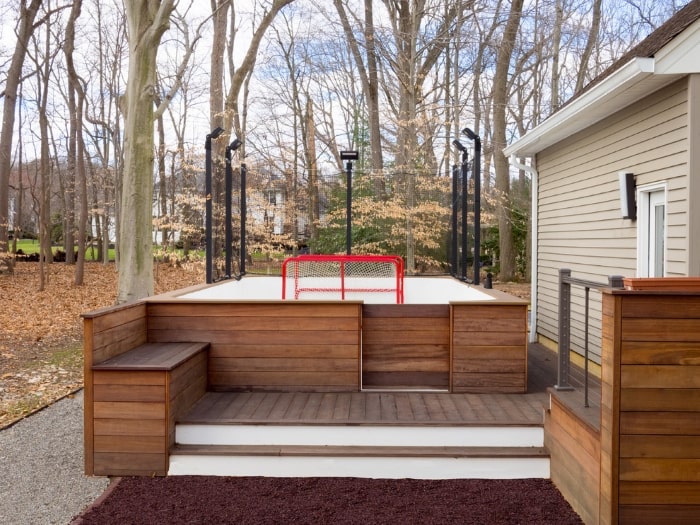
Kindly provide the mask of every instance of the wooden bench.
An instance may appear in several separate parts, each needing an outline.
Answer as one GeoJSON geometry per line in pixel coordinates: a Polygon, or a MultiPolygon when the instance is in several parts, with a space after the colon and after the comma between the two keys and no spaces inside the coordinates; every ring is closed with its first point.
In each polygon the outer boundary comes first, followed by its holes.
{"type": "Polygon", "coordinates": [[[209,343],[191,343],[147,343],[99,363],[93,364],[91,370],[93,389],[93,445],[94,475],[167,475],[169,450],[175,442],[175,421],[185,413],[204,395],[207,385],[207,351],[209,343]]]}

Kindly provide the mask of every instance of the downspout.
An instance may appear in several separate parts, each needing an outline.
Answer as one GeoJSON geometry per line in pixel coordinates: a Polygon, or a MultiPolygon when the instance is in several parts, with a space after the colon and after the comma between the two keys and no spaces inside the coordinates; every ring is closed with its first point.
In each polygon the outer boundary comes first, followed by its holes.
{"type": "Polygon", "coordinates": [[[533,166],[529,166],[520,162],[514,153],[510,158],[510,165],[515,168],[528,172],[531,176],[531,219],[532,223],[531,254],[531,297],[530,320],[529,342],[533,343],[537,341],[537,316],[538,296],[537,292],[538,288],[538,228],[537,202],[538,190],[538,172],[534,166],[535,162],[535,157],[530,157],[533,166]]]}

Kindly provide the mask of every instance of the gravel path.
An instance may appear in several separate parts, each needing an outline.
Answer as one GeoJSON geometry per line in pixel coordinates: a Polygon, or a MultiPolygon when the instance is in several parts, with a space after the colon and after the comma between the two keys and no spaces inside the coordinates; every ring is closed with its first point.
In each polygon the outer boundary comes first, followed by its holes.
{"type": "Polygon", "coordinates": [[[0,432],[0,525],[46,525],[51,524],[66,525],[105,490],[110,482],[107,477],[86,477],[83,473],[83,395],[80,391],[73,396],[67,397],[31,416],[0,432]]]}

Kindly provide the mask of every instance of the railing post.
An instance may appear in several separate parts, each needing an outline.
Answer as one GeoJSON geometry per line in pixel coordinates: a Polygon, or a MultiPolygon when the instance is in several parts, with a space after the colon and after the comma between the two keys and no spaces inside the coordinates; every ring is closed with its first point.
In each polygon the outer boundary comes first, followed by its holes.
{"type": "Polygon", "coordinates": [[[615,275],[613,275],[608,277],[608,281],[610,289],[619,289],[624,288],[623,276],[615,275]]]}
{"type": "Polygon", "coordinates": [[[558,346],[558,360],[557,383],[554,388],[561,391],[567,390],[573,390],[573,388],[569,383],[570,357],[570,314],[571,292],[571,284],[567,281],[571,276],[571,269],[559,269],[559,323],[558,346]]]}

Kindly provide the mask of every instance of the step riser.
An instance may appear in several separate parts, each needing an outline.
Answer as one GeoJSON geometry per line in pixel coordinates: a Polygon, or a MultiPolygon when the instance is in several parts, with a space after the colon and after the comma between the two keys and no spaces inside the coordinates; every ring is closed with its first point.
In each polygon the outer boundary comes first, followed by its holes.
{"type": "Polygon", "coordinates": [[[257,456],[171,455],[169,475],[251,476],[276,477],[344,477],[402,479],[501,479],[550,478],[550,463],[548,458],[441,458],[373,457],[369,458],[355,457],[279,457],[257,456]]]}
{"type": "Polygon", "coordinates": [[[176,430],[176,443],[186,445],[280,445],[355,446],[450,447],[542,447],[544,434],[542,427],[457,427],[361,426],[233,425],[177,425],[176,430]]]}

